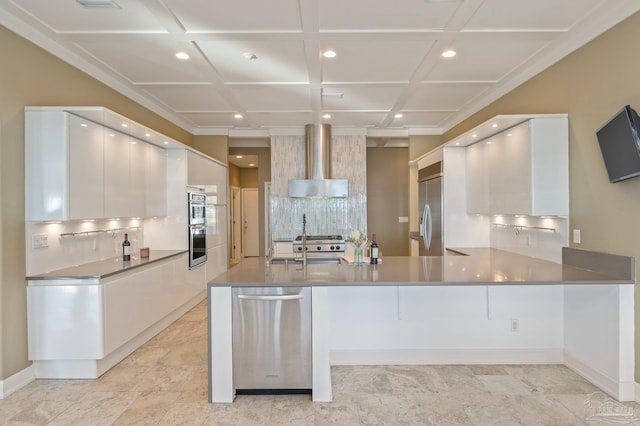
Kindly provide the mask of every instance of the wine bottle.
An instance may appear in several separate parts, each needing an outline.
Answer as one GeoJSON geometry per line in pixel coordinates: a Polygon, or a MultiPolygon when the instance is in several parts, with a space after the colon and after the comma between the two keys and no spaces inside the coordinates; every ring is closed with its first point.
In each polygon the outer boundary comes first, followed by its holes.
{"type": "Polygon", "coordinates": [[[378,262],[378,245],[376,241],[376,234],[372,234],[372,239],[370,247],[370,263],[373,264],[377,264],[378,262]]]}
{"type": "Polygon", "coordinates": [[[123,256],[123,261],[130,261],[131,255],[130,257],[131,245],[128,239],[128,235],[129,234],[125,233],[124,240],[122,244],[123,256]]]}

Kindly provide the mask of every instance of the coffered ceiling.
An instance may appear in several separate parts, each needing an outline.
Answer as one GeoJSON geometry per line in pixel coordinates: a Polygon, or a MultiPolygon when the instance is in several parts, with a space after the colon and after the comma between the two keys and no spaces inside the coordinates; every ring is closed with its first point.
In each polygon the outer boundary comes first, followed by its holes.
{"type": "Polygon", "coordinates": [[[327,122],[335,127],[366,128],[367,136],[394,137],[413,134],[440,134],[454,125],[640,9],[638,0],[231,0],[112,0],[82,0],[114,7],[85,7],[75,0],[0,0],[0,23],[27,38],[194,134],[226,134],[239,137],[262,136],[312,123],[327,122]],[[453,58],[442,58],[441,53],[449,48],[457,52],[453,58]],[[323,52],[335,50],[336,58],[323,58],[323,52]],[[176,59],[176,52],[188,53],[189,60],[176,59]]]}

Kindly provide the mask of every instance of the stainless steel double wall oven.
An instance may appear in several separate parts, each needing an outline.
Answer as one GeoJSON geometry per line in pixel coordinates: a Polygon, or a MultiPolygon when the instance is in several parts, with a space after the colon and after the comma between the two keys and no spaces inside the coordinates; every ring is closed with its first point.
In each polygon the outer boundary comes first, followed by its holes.
{"type": "Polygon", "coordinates": [[[206,225],[206,194],[195,192],[188,192],[189,237],[189,267],[192,268],[207,261],[206,225]]]}

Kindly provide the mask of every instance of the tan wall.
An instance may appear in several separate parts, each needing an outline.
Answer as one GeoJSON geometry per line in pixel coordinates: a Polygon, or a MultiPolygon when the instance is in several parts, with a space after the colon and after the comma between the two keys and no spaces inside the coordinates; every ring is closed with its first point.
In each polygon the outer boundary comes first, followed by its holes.
{"type": "Polygon", "coordinates": [[[30,363],[27,357],[27,341],[24,220],[24,106],[81,105],[104,106],[190,146],[192,135],[32,44],[0,25],[0,43],[4,58],[0,62],[0,217],[1,221],[0,236],[1,245],[0,290],[0,380],[5,379],[28,367],[30,363]]]}
{"type": "Polygon", "coordinates": [[[229,169],[228,167],[229,175],[229,186],[232,187],[241,187],[240,178],[240,171],[241,169],[235,165],[231,163],[229,163],[229,169]]]}
{"type": "Polygon", "coordinates": [[[415,135],[413,136],[409,136],[409,154],[408,152],[409,159],[414,160],[421,156],[436,148],[440,145],[446,141],[441,135],[415,135]]]}
{"type": "Polygon", "coordinates": [[[259,196],[259,229],[260,239],[259,244],[260,256],[264,256],[265,246],[265,202],[264,195],[265,183],[271,181],[271,152],[270,148],[229,148],[229,155],[258,155],[258,181],[257,185],[259,196]]]}
{"type": "Polygon", "coordinates": [[[197,150],[225,164],[228,164],[228,137],[220,135],[197,135],[193,137],[192,147],[197,150]]]}
{"type": "MultiPolygon", "coordinates": [[[[638,13],[474,115],[444,135],[447,140],[498,114],[537,113],[556,113],[565,112],[569,114],[570,136],[570,225],[572,229],[581,229],[582,243],[574,247],[636,257],[640,256],[640,177],[615,184],[609,183],[595,134],[596,130],[627,103],[640,112],[640,55],[634,47],[640,36],[640,13],[638,13]]],[[[638,314],[640,307],[640,292],[636,292],[635,306],[636,354],[640,353],[640,323],[638,314]]],[[[636,355],[636,381],[640,381],[640,362],[636,355]]]]}
{"type": "Polygon", "coordinates": [[[377,242],[383,255],[390,256],[404,256],[410,254],[409,237],[409,223],[398,223],[398,217],[408,216],[409,196],[409,176],[408,172],[409,150],[405,148],[367,148],[367,229],[369,234],[376,233],[377,242]]]}
{"type": "Polygon", "coordinates": [[[240,188],[259,188],[259,169],[255,168],[241,168],[240,171],[240,188]]]}

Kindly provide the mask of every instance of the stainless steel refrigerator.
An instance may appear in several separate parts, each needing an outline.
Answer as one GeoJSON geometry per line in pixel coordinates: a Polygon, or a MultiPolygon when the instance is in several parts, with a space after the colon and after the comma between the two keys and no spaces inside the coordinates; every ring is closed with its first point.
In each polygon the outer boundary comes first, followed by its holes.
{"type": "Polygon", "coordinates": [[[443,189],[443,174],[440,172],[419,178],[419,216],[420,220],[419,225],[420,242],[419,256],[442,256],[444,251],[443,244],[443,205],[442,201],[443,189]]]}

